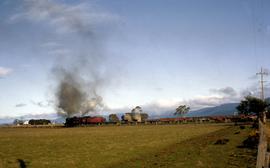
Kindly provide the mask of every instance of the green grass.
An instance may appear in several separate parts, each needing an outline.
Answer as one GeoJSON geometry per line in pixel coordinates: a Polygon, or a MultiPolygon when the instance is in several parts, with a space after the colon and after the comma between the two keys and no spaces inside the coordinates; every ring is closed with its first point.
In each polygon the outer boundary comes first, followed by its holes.
{"type": "Polygon", "coordinates": [[[99,168],[108,167],[197,167],[220,167],[225,165],[230,165],[229,162],[233,160],[233,164],[244,164],[245,159],[237,159],[238,155],[246,155],[251,156],[251,153],[245,149],[236,148],[243,140],[247,135],[250,129],[241,130],[241,134],[233,134],[240,128],[211,124],[207,125],[201,124],[194,125],[190,124],[184,125],[158,125],[148,126],[118,126],[96,127],[66,128],[0,128],[0,167],[19,167],[18,159],[24,160],[27,167],[66,167],[64,168],[83,167],[99,168]],[[213,145],[214,141],[221,137],[227,137],[231,140],[225,145],[213,145]]]}
{"type": "MultiPolygon", "coordinates": [[[[188,167],[192,168],[196,167],[223,168],[252,168],[256,166],[256,149],[248,149],[242,147],[242,143],[247,137],[251,131],[250,127],[242,130],[238,127],[229,127],[227,128],[198,137],[192,138],[181,142],[175,143],[151,154],[146,155],[135,158],[129,161],[129,167],[157,167],[184,168],[188,167]],[[229,143],[222,145],[218,145],[214,144],[220,139],[229,139],[229,143]],[[239,135],[235,133],[240,131],[239,135]]],[[[126,167],[126,163],[122,162],[110,167],[126,167]]]]}

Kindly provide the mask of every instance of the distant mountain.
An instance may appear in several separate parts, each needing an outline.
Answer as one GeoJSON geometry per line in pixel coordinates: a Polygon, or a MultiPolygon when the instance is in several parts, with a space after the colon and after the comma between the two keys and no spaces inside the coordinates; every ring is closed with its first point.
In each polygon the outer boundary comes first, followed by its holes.
{"type": "MultiPolygon", "coordinates": [[[[228,115],[232,115],[237,111],[236,107],[240,104],[238,103],[226,103],[228,104],[223,104],[218,106],[206,108],[201,109],[193,111],[190,111],[187,115],[188,117],[203,116],[215,116],[228,115]]],[[[270,105],[270,97],[269,97],[265,99],[267,103],[268,102],[270,105]]]]}
{"type": "MultiPolygon", "coordinates": [[[[202,109],[191,111],[187,114],[186,113],[186,117],[190,117],[207,116],[214,116],[231,115],[235,115],[233,114],[237,111],[236,108],[239,104],[240,103],[226,103],[228,104],[224,104],[213,107],[202,108],[202,109]]],[[[176,116],[174,114],[175,111],[173,110],[167,110],[163,112],[158,114],[149,110],[151,112],[148,112],[149,116],[149,119],[167,118],[175,118],[176,116]]]]}
{"type": "Polygon", "coordinates": [[[57,124],[59,120],[60,123],[62,123],[61,119],[59,118],[58,117],[56,113],[45,113],[43,114],[29,114],[21,116],[15,117],[6,117],[0,118],[0,125],[5,124],[12,124],[15,119],[19,119],[24,121],[32,119],[43,119],[56,120],[57,124]]]}
{"type": "Polygon", "coordinates": [[[239,104],[240,103],[227,103],[229,104],[224,104],[214,107],[205,108],[189,112],[187,115],[188,117],[203,116],[215,116],[228,115],[232,115],[237,111],[236,108],[239,104]]]}
{"type": "Polygon", "coordinates": [[[0,118],[0,125],[9,124],[14,123],[12,122],[16,119],[14,118],[0,118]]]}

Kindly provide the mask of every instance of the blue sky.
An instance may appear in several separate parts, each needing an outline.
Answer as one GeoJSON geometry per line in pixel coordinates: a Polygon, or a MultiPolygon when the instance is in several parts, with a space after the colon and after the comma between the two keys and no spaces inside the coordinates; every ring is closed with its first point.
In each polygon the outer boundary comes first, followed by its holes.
{"type": "Polygon", "coordinates": [[[144,110],[159,113],[168,109],[174,109],[181,104],[188,104],[194,109],[230,102],[236,102],[250,92],[258,96],[258,79],[253,77],[262,65],[267,70],[270,66],[268,59],[270,52],[270,2],[266,0],[172,0],[119,0],[115,1],[105,0],[82,1],[46,0],[1,0],[0,5],[0,93],[0,117],[31,114],[56,113],[56,102],[55,93],[57,82],[52,72],[53,67],[61,65],[70,70],[75,64],[78,69],[78,60],[85,57],[90,63],[83,66],[83,77],[90,78],[92,74],[86,72],[94,70],[100,81],[97,91],[99,95],[103,97],[104,108],[97,111],[102,114],[112,112],[125,112],[138,105],[142,106],[144,110]]]}

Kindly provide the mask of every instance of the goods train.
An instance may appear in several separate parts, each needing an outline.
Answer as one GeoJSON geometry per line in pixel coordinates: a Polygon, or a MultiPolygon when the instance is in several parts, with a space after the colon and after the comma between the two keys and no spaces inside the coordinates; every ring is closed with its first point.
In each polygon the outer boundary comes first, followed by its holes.
{"type": "Polygon", "coordinates": [[[114,124],[119,123],[125,124],[130,123],[138,123],[159,124],[163,124],[184,123],[193,123],[212,122],[216,123],[237,122],[251,122],[255,120],[257,116],[249,115],[240,115],[238,116],[216,116],[196,117],[189,117],[181,118],[183,117],[173,118],[169,118],[149,119],[143,120],[140,122],[132,120],[133,121],[129,121],[124,117],[122,117],[122,121],[118,120],[117,122],[115,121],[112,122],[111,119],[107,123],[105,118],[96,116],[96,117],[85,116],[83,117],[76,117],[66,118],[66,121],[65,126],[68,127],[80,126],[89,125],[114,124]]]}

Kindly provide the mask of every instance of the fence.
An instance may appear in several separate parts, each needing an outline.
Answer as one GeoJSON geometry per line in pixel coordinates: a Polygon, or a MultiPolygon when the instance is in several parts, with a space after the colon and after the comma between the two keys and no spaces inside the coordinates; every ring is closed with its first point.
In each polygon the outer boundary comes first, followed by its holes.
{"type": "Polygon", "coordinates": [[[267,150],[268,144],[268,135],[267,128],[260,120],[259,123],[259,132],[260,136],[259,141],[258,148],[257,161],[256,168],[269,168],[269,158],[270,154],[267,150]]]}

